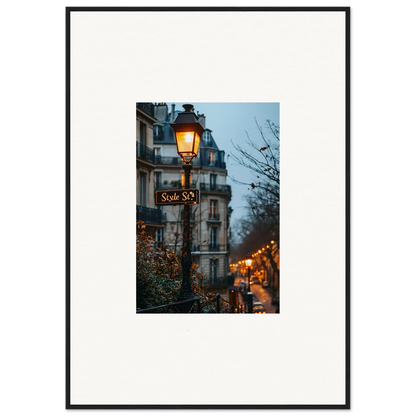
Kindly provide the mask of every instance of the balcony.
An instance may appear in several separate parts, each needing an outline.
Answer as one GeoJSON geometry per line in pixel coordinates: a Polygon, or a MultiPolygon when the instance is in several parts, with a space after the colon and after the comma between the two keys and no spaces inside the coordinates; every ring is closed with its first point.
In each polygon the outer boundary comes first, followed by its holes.
{"type": "MultiPolygon", "coordinates": [[[[197,166],[217,168],[226,169],[226,163],[219,160],[210,160],[202,153],[201,157],[193,159],[191,163],[193,166],[197,166]]],[[[182,166],[183,162],[181,158],[176,156],[169,157],[167,156],[156,156],[155,163],[159,165],[165,165],[182,166]]]]}
{"type": "MultiPolygon", "coordinates": [[[[164,165],[183,166],[183,162],[181,158],[179,157],[174,157],[156,156],[155,159],[154,163],[158,165],[164,165]]],[[[197,158],[192,160],[191,164],[194,166],[200,166],[200,160],[197,158]]]]}
{"type": "Polygon", "coordinates": [[[219,185],[207,183],[200,183],[200,190],[204,192],[214,192],[227,193],[231,194],[231,186],[229,185],[219,185]]]}
{"type": "Polygon", "coordinates": [[[201,149],[200,152],[201,166],[206,167],[215,168],[226,169],[226,164],[224,161],[224,151],[213,150],[209,149],[201,149]]]}
{"type": "Polygon", "coordinates": [[[220,245],[216,243],[209,243],[209,251],[219,251],[220,249],[220,245]]]}
{"type": "Polygon", "coordinates": [[[154,105],[151,103],[136,103],[136,107],[140,110],[144,112],[152,117],[154,117],[154,105]]]}
{"type": "Polygon", "coordinates": [[[202,245],[191,243],[191,252],[196,253],[194,252],[198,252],[202,254],[214,251],[215,252],[224,252],[228,251],[229,253],[229,244],[208,243],[202,244],[202,245]]]}
{"type": "Polygon", "coordinates": [[[194,245],[196,244],[191,243],[191,252],[199,252],[200,250],[200,246],[198,245],[194,245]]]}
{"type": "Polygon", "coordinates": [[[154,150],[151,148],[136,141],[136,157],[148,161],[148,162],[155,163],[155,159],[154,150]]]}
{"type": "Polygon", "coordinates": [[[136,222],[142,221],[143,223],[148,224],[162,224],[162,211],[158,209],[155,209],[136,205],[136,222]]]}
{"type": "Polygon", "coordinates": [[[209,213],[208,218],[207,222],[208,221],[214,221],[212,222],[220,221],[220,214],[218,213],[209,213]]]}

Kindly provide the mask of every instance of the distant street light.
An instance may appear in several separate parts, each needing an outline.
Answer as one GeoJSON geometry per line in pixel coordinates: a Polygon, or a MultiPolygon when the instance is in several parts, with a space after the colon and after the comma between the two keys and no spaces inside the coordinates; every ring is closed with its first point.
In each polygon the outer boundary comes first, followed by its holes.
{"type": "MultiPolygon", "coordinates": [[[[184,189],[190,189],[190,179],[192,167],[190,163],[193,158],[197,157],[200,140],[204,130],[193,110],[193,105],[186,104],[182,107],[186,110],[178,114],[176,120],[170,124],[175,133],[175,137],[177,146],[177,151],[184,163],[183,167],[185,174],[184,189]]],[[[189,204],[184,204],[184,223],[183,236],[182,263],[183,279],[179,299],[180,301],[190,299],[194,297],[191,284],[190,273],[192,265],[192,261],[190,239],[190,208],[189,204]]]]}
{"type": "Polygon", "coordinates": [[[246,259],[245,262],[245,264],[248,270],[248,292],[250,292],[250,270],[252,263],[252,259],[246,259]]]}

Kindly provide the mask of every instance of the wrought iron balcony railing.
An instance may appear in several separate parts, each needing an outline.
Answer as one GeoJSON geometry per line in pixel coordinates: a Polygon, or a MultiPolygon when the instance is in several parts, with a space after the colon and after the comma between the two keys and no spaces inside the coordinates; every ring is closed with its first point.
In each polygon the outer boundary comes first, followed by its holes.
{"type": "Polygon", "coordinates": [[[142,111],[146,113],[152,117],[154,117],[154,105],[151,103],[136,103],[137,108],[142,111]]]}
{"type": "MultiPolygon", "coordinates": [[[[167,165],[182,166],[183,162],[181,158],[179,157],[178,157],[155,156],[155,163],[159,165],[167,165]]],[[[200,166],[200,160],[197,158],[192,160],[191,164],[194,166],[200,166]]]]}
{"type": "MultiPolygon", "coordinates": [[[[155,183],[155,190],[174,190],[181,189],[183,188],[180,180],[176,181],[172,181],[174,182],[170,184],[160,184],[155,183]]],[[[195,182],[192,182],[191,187],[191,188],[195,188],[196,186],[195,182]]]]}
{"type": "Polygon", "coordinates": [[[224,152],[222,151],[215,150],[211,149],[207,149],[201,148],[199,157],[201,160],[201,165],[205,167],[209,167],[216,168],[226,169],[226,164],[224,161],[224,152]]]}
{"type": "Polygon", "coordinates": [[[200,246],[195,244],[191,243],[191,252],[196,252],[200,251],[200,246]]]}
{"type": "Polygon", "coordinates": [[[158,224],[162,224],[162,211],[158,209],[155,209],[136,205],[136,222],[143,221],[141,222],[147,223],[158,224]]]}
{"type": "Polygon", "coordinates": [[[231,193],[231,186],[229,185],[216,185],[208,183],[200,183],[200,190],[206,192],[216,192],[227,193],[231,193]]]}
{"type": "Polygon", "coordinates": [[[208,220],[209,221],[220,221],[220,214],[218,213],[209,213],[208,220]]]}
{"type": "MultiPolygon", "coordinates": [[[[207,243],[201,245],[199,244],[191,243],[191,252],[195,253],[196,252],[201,252],[201,253],[213,251],[229,251],[229,244],[207,243]]],[[[163,247],[167,247],[171,249],[173,249],[173,244],[166,244],[164,243],[163,247]]],[[[182,244],[181,242],[180,245],[182,244]]]]}
{"type": "Polygon", "coordinates": [[[155,159],[154,150],[151,148],[136,141],[136,155],[137,157],[155,164],[155,159]]]}
{"type": "Polygon", "coordinates": [[[220,249],[220,245],[217,243],[209,243],[209,250],[212,251],[219,251],[220,249]]]}

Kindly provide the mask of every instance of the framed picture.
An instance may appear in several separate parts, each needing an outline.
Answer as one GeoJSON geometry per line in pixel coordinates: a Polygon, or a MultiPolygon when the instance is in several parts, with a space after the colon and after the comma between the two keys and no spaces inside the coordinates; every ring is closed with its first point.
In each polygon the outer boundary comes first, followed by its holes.
{"type": "Polygon", "coordinates": [[[200,8],[172,7],[67,7],[66,12],[67,183],[66,366],[66,409],[216,408],[350,409],[350,11],[348,7],[200,8]]]}

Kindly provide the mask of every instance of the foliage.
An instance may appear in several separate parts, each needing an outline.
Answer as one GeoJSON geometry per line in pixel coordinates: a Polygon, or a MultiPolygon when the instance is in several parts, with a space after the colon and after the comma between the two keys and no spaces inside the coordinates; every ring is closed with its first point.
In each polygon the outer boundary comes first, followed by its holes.
{"type": "MultiPolygon", "coordinates": [[[[151,236],[146,235],[145,226],[141,222],[138,224],[141,231],[136,240],[136,259],[137,263],[136,276],[136,307],[141,308],[147,308],[164,305],[178,300],[182,281],[182,266],[180,260],[173,250],[158,248],[156,242],[151,236]]],[[[204,292],[200,285],[204,278],[202,273],[197,272],[197,265],[193,263],[191,269],[191,282],[193,291],[195,296],[200,298],[202,312],[210,313],[215,311],[213,300],[215,296],[213,294],[204,292]]]]}

